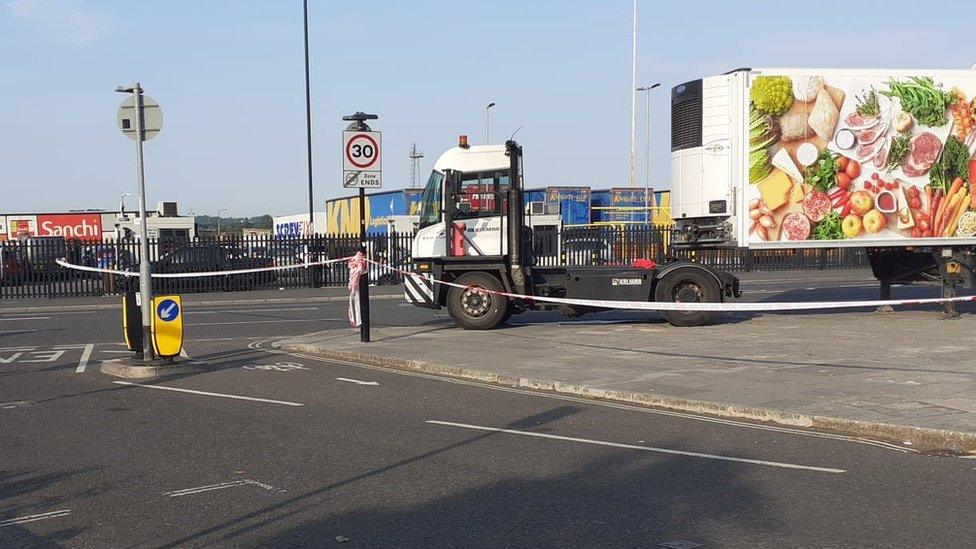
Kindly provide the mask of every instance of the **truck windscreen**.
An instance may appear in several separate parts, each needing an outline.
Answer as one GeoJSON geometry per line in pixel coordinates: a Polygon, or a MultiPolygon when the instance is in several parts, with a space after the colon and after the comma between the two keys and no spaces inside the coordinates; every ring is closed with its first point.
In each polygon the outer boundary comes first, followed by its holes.
{"type": "Polygon", "coordinates": [[[433,171],[424,189],[421,204],[419,226],[423,227],[431,225],[440,221],[440,206],[442,191],[442,183],[445,175],[437,171],[433,171]]]}

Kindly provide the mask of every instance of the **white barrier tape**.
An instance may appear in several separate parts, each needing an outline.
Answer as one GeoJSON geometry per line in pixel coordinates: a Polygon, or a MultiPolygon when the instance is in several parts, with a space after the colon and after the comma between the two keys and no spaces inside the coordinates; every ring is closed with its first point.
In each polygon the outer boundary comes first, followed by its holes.
{"type": "MultiPolygon", "coordinates": [[[[319,266],[348,261],[349,257],[334,259],[291,265],[233,270],[181,273],[151,273],[151,278],[189,278],[222,276],[284,270],[319,266]]],[[[117,275],[125,277],[140,277],[138,272],[99,268],[73,264],[58,258],[55,263],[63,267],[79,271],[117,275]]]]}
{"type": "MultiPolygon", "coordinates": [[[[861,308],[874,308],[884,306],[937,304],[976,301],[976,296],[961,296],[950,298],[932,298],[885,300],[838,301],[759,303],[690,303],[668,302],[646,302],[560,298],[524,295],[483,289],[485,292],[525,301],[610,309],[699,312],[761,312],[861,308]]],[[[468,286],[440,280],[429,276],[405,271],[367,260],[377,266],[409,276],[428,280],[434,283],[467,290],[468,286]]]]}

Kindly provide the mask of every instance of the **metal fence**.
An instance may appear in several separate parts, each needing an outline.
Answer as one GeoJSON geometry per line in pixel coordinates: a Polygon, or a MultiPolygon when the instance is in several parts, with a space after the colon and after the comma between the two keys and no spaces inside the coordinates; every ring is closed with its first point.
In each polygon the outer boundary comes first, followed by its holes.
{"type": "MultiPolygon", "coordinates": [[[[868,266],[867,255],[864,249],[748,250],[739,249],[694,251],[668,250],[669,229],[641,226],[617,226],[534,230],[531,247],[535,264],[540,266],[627,265],[638,259],[647,258],[660,262],[670,259],[689,259],[729,271],[855,268],[868,266]]],[[[0,243],[0,298],[71,297],[117,295],[138,285],[135,277],[68,270],[56,264],[57,258],[65,258],[72,264],[136,272],[140,261],[138,241],[66,241],[55,236],[0,243]]],[[[262,237],[214,239],[151,239],[149,260],[155,273],[185,274],[267,267],[281,267],[350,256],[358,250],[358,237],[354,235],[321,235],[307,238],[281,239],[262,237]]],[[[154,279],[154,288],[182,293],[274,289],[345,285],[348,279],[348,268],[344,261],[330,265],[221,276],[154,279]]],[[[368,253],[377,262],[408,270],[412,269],[411,234],[368,236],[368,253]]],[[[379,284],[400,284],[403,275],[371,265],[369,278],[379,284]]]]}

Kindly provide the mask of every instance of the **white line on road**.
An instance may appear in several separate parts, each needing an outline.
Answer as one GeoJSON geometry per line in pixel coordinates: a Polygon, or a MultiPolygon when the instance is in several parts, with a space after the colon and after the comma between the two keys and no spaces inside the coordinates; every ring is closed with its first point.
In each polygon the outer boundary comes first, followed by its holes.
{"type": "Polygon", "coordinates": [[[94,350],[94,344],[86,344],[84,348],[77,368],[76,369],[76,373],[84,373],[88,363],[94,350]]]}
{"type": "Polygon", "coordinates": [[[34,317],[0,317],[0,321],[18,321],[37,320],[50,319],[50,316],[36,316],[34,317]]]}
{"type": "Polygon", "coordinates": [[[333,321],[348,320],[344,318],[314,318],[312,319],[276,319],[262,320],[240,321],[217,322],[197,323],[186,324],[186,326],[206,326],[229,325],[241,325],[267,323],[309,322],[328,321],[333,321]]]}
{"type": "Polygon", "coordinates": [[[284,491],[278,490],[272,486],[256,481],[249,479],[242,479],[240,480],[190,488],[168,492],[161,494],[168,497],[178,497],[210,491],[220,490],[237,486],[253,485],[271,491],[284,491]]]}
{"type": "Polygon", "coordinates": [[[300,407],[305,405],[301,403],[292,402],[235,395],[210,392],[155,385],[142,384],[122,381],[114,381],[115,384],[139,387],[151,389],[165,390],[199,395],[250,401],[300,407]]]}
{"type": "Polygon", "coordinates": [[[378,386],[380,383],[373,381],[364,381],[348,378],[341,377],[337,377],[336,380],[353,383],[359,385],[378,386]]]}
{"type": "Polygon", "coordinates": [[[192,310],[190,314],[194,315],[205,314],[226,314],[276,312],[303,311],[311,311],[318,310],[318,307],[298,307],[294,308],[275,308],[253,309],[220,310],[219,309],[197,310],[192,310]]]}
{"type": "Polygon", "coordinates": [[[72,512],[69,510],[59,510],[50,512],[13,518],[0,521],[0,527],[21,524],[65,516],[72,512]]]}
{"type": "Polygon", "coordinates": [[[724,461],[802,470],[839,474],[847,472],[842,469],[819,467],[734,457],[654,447],[635,445],[555,435],[517,430],[505,429],[433,420],[429,420],[425,423],[475,430],[510,434],[565,441],[652,452],[724,461]]]}

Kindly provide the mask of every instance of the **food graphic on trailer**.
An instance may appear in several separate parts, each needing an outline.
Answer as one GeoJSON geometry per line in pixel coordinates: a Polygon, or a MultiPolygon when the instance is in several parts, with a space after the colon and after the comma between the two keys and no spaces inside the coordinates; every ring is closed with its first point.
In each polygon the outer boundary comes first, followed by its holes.
{"type": "Polygon", "coordinates": [[[833,71],[820,75],[784,70],[784,74],[763,74],[751,77],[748,102],[749,186],[747,193],[750,244],[803,240],[895,242],[902,239],[976,238],[976,104],[973,78],[953,75],[937,78],[919,75],[858,75],[833,71]]]}

